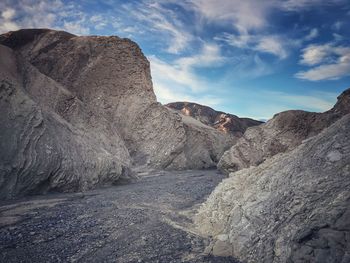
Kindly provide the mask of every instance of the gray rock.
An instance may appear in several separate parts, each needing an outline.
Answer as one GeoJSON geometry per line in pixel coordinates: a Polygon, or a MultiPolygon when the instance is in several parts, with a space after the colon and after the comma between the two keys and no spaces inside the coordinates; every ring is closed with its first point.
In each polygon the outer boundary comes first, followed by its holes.
{"type": "Polygon", "coordinates": [[[232,174],[218,186],[200,209],[195,219],[199,229],[204,235],[212,236],[214,240],[212,244],[213,252],[225,255],[230,254],[245,262],[348,262],[350,255],[350,220],[350,114],[348,114],[315,136],[308,139],[291,151],[275,155],[256,167],[246,168],[232,174]]]}
{"type": "Polygon", "coordinates": [[[73,94],[89,109],[98,116],[102,116],[110,123],[111,127],[121,135],[133,159],[134,164],[141,165],[147,165],[158,168],[179,169],[214,167],[224,151],[233,144],[232,139],[212,130],[206,135],[207,128],[201,133],[203,140],[196,140],[201,150],[197,152],[190,149],[187,143],[193,140],[192,134],[196,133],[197,125],[183,123],[180,115],[169,110],[157,102],[153,89],[151,78],[149,63],[139,47],[132,41],[116,37],[84,36],[79,37],[65,32],[43,29],[14,31],[0,36],[0,43],[13,49],[27,60],[42,73],[63,86],[73,94]],[[190,162],[185,156],[194,156],[190,162]]]}
{"type": "Polygon", "coordinates": [[[82,190],[104,183],[115,183],[122,174],[128,179],[129,168],[134,165],[164,169],[183,169],[215,167],[222,154],[235,142],[232,138],[192,118],[183,116],[157,102],[152,85],[149,63],[138,46],[132,41],[115,37],[84,36],[80,37],[65,32],[46,29],[26,29],[0,35],[1,55],[0,79],[3,94],[0,100],[1,106],[1,156],[0,163],[1,175],[0,182],[1,198],[9,198],[14,196],[51,191],[71,191],[82,190]]]}
{"type": "Polygon", "coordinates": [[[224,153],[218,164],[218,168],[223,172],[227,174],[245,168],[252,166],[256,166],[278,153],[289,151],[301,144],[303,140],[314,136],[346,114],[350,112],[350,88],[339,95],[337,104],[329,111],[322,113],[316,113],[297,110],[287,111],[277,114],[270,120],[266,123],[258,126],[248,128],[244,135],[229,150],[224,153]]]}
{"type": "Polygon", "coordinates": [[[97,185],[116,182],[122,174],[128,171],[130,164],[130,158],[127,150],[123,142],[118,135],[109,127],[107,122],[86,109],[82,102],[56,82],[42,74],[28,63],[19,57],[10,49],[0,45],[0,150],[0,198],[7,198],[34,193],[42,193],[50,191],[76,191],[85,190],[97,185]],[[100,122],[94,122],[97,118],[100,122]]]}

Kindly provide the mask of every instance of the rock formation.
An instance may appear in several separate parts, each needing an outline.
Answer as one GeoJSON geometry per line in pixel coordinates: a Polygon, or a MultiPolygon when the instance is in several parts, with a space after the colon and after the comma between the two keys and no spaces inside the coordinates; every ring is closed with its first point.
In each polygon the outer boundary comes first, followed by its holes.
{"type": "Polygon", "coordinates": [[[119,135],[112,129],[106,120],[86,109],[81,101],[59,84],[43,75],[35,68],[24,60],[16,56],[12,50],[0,44],[0,150],[0,198],[6,198],[33,193],[41,193],[49,191],[69,191],[84,190],[99,184],[116,182],[120,176],[128,172],[130,161],[129,153],[119,135]]]}
{"type": "MultiPolygon", "coordinates": [[[[213,241],[210,247],[211,252],[217,255],[233,255],[244,262],[350,262],[350,191],[350,114],[348,114],[315,136],[306,140],[293,150],[286,153],[277,154],[256,167],[252,167],[233,173],[218,186],[200,210],[195,221],[203,234],[214,237],[213,241]]],[[[341,99],[339,106],[348,106],[341,99]]]]}
{"type": "Polygon", "coordinates": [[[188,132],[189,126],[183,123],[180,116],[170,111],[157,102],[152,86],[149,63],[137,45],[128,39],[122,39],[114,36],[110,37],[91,36],[87,37],[78,37],[65,32],[41,29],[36,30],[21,30],[3,35],[0,39],[0,43],[9,46],[24,57],[43,74],[51,78],[65,87],[74,94],[90,109],[94,111],[97,115],[105,117],[122,136],[135,163],[149,165],[159,168],[204,168],[213,166],[213,161],[206,156],[214,155],[217,160],[231,142],[220,134],[216,133],[220,140],[226,140],[225,149],[221,148],[218,155],[216,149],[208,148],[205,155],[201,152],[196,154],[195,159],[199,161],[193,164],[182,158],[187,147],[186,142],[191,139],[186,137],[193,133],[188,132]]]}
{"type": "Polygon", "coordinates": [[[244,133],[248,127],[255,126],[263,123],[249,118],[241,118],[235,115],[230,114],[215,110],[209,107],[194,103],[188,102],[175,102],[164,105],[169,108],[174,109],[182,113],[183,115],[192,117],[207,125],[225,133],[233,134],[236,137],[241,137],[244,133]]]}
{"type": "Polygon", "coordinates": [[[1,154],[0,164],[1,174],[0,184],[6,196],[54,190],[84,189],[106,181],[113,182],[132,165],[146,165],[156,168],[167,169],[214,168],[221,156],[234,142],[231,137],[193,119],[188,119],[158,103],[153,91],[149,63],[138,46],[132,41],[116,37],[84,36],[79,37],[66,32],[46,29],[26,29],[0,35],[1,55],[2,65],[0,70],[3,95],[0,100],[1,106],[1,154]],[[51,147],[56,154],[54,164],[45,153],[45,147],[51,147]],[[23,112],[19,113],[15,110],[20,108],[23,112]],[[12,64],[12,69],[8,68],[7,64],[12,64]],[[8,61],[4,62],[3,55],[8,61]],[[20,155],[24,150],[25,156],[20,155]],[[27,122],[28,118],[34,122],[27,122]]]}
{"type": "Polygon", "coordinates": [[[273,118],[266,123],[259,126],[248,128],[243,137],[240,138],[234,146],[224,153],[218,164],[218,168],[223,172],[227,174],[250,166],[255,166],[260,164],[270,157],[278,153],[285,152],[293,149],[302,143],[302,141],[317,134],[343,116],[350,112],[350,88],[339,95],[337,104],[329,111],[322,113],[316,113],[297,110],[286,111],[275,115],[273,118]]]}

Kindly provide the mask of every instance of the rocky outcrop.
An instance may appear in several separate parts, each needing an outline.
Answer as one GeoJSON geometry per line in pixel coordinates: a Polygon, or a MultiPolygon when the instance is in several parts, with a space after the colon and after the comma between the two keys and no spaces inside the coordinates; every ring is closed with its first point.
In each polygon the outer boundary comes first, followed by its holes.
{"type": "Polygon", "coordinates": [[[243,137],[239,139],[234,146],[224,153],[218,164],[218,169],[227,174],[245,168],[258,165],[270,157],[278,153],[285,152],[293,149],[302,143],[302,141],[317,134],[346,114],[350,112],[350,88],[339,95],[337,104],[329,111],[322,113],[307,112],[298,110],[287,111],[277,114],[270,120],[266,123],[259,126],[248,128],[243,137]]]}
{"type": "Polygon", "coordinates": [[[129,154],[123,142],[119,136],[110,126],[106,120],[88,110],[78,98],[59,84],[42,74],[35,68],[24,60],[16,56],[12,50],[0,44],[0,186],[0,199],[35,193],[42,193],[50,191],[70,191],[85,190],[101,184],[116,182],[122,175],[128,173],[130,162],[129,154]]]}
{"type": "Polygon", "coordinates": [[[1,161],[0,159],[2,197],[9,197],[29,193],[45,192],[52,190],[66,191],[89,188],[105,182],[114,182],[133,165],[142,165],[164,169],[183,169],[215,167],[220,157],[234,142],[231,137],[201,123],[194,119],[186,120],[177,112],[163,106],[157,102],[152,85],[149,63],[138,46],[132,41],[116,37],[84,36],[79,37],[66,32],[46,29],[26,29],[0,35],[1,57],[0,79],[4,94],[1,98],[1,161]],[[45,153],[48,146],[55,154],[55,160],[45,153]]]}
{"type": "MultiPolygon", "coordinates": [[[[112,128],[118,131],[124,140],[135,164],[143,164],[158,168],[170,168],[174,169],[187,168],[206,168],[215,165],[211,159],[218,160],[222,154],[233,142],[228,142],[220,151],[216,151],[217,145],[212,141],[213,148],[207,148],[206,152],[191,152],[198,161],[192,163],[182,157],[190,154],[183,152],[188,149],[186,142],[191,141],[190,135],[195,132],[196,128],[183,123],[180,116],[164,107],[157,102],[153,90],[150,72],[149,63],[138,46],[132,41],[113,36],[109,37],[92,36],[84,37],[78,37],[65,32],[42,29],[13,31],[0,37],[0,43],[8,46],[24,57],[43,74],[54,80],[70,91],[90,109],[98,115],[103,117],[111,124],[112,128]],[[214,154],[214,158],[207,157],[214,154]]],[[[202,134],[208,139],[212,138],[213,132],[207,135],[202,134]]],[[[215,137],[221,138],[222,134],[216,133],[215,137]]]]}
{"type": "Polygon", "coordinates": [[[255,126],[262,124],[262,122],[253,119],[247,118],[241,118],[234,115],[215,110],[209,107],[201,105],[196,103],[186,102],[175,102],[164,105],[167,107],[176,110],[184,115],[192,117],[207,125],[216,129],[222,132],[231,134],[236,137],[241,137],[244,133],[248,127],[255,126]]]}
{"type": "Polygon", "coordinates": [[[245,169],[230,174],[230,178],[224,180],[215,190],[201,208],[195,222],[203,234],[215,237],[209,249],[213,254],[226,255],[233,255],[244,262],[350,262],[350,256],[350,191],[350,113],[315,136],[308,139],[291,151],[274,156],[258,166],[245,169]]]}

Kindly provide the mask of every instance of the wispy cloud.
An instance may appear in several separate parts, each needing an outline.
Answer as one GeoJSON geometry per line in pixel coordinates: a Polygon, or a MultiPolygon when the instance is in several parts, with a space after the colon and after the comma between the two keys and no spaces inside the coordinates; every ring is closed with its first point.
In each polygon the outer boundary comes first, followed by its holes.
{"type": "Polygon", "coordinates": [[[274,35],[260,35],[256,34],[256,35],[246,33],[242,33],[238,35],[234,34],[225,33],[217,37],[213,38],[218,41],[223,41],[232,46],[243,49],[247,49],[259,52],[271,54],[281,59],[285,59],[288,56],[287,45],[282,37],[274,35]]]}
{"type": "Polygon", "coordinates": [[[266,16],[272,6],[274,1],[265,1],[253,0],[249,1],[231,0],[191,0],[187,2],[191,4],[186,6],[191,8],[197,12],[203,17],[213,22],[228,22],[230,23],[239,30],[247,31],[252,29],[263,28],[266,24],[266,16]]]}
{"type": "Polygon", "coordinates": [[[212,95],[200,95],[211,87],[212,83],[208,80],[198,76],[195,71],[196,68],[213,68],[221,65],[224,60],[221,54],[218,46],[211,44],[204,44],[200,53],[190,56],[177,59],[171,62],[167,62],[158,58],[155,56],[150,56],[149,58],[151,66],[152,76],[155,91],[158,98],[161,102],[167,102],[179,100],[186,100],[195,101],[201,103],[205,101],[212,106],[222,100],[212,95]]]}
{"type": "Polygon", "coordinates": [[[163,35],[169,36],[162,39],[167,42],[168,46],[166,50],[167,52],[177,54],[179,53],[188,47],[193,38],[192,34],[186,30],[184,25],[181,20],[177,19],[176,13],[169,9],[163,8],[161,4],[155,2],[149,3],[140,3],[136,6],[134,5],[124,5],[124,9],[128,11],[134,18],[138,20],[142,23],[146,23],[146,27],[155,34],[163,35]]]}
{"type": "Polygon", "coordinates": [[[278,1],[279,3],[277,4],[281,7],[280,8],[290,11],[297,11],[301,9],[311,8],[315,8],[315,6],[325,6],[338,4],[343,3],[348,0],[289,0],[285,1],[278,1]]]}
{"type": "Polygon", "coordinates": [[[319,32],[317,28],[314,28],[310,30],[309,34],[304,37],[305,42],[306,41],[309,41],[314,39],[318,37],[319,36],[319,32]]]}
{"type": "Polygon", "coordinates": [[[6,10],[1,13],[0,28],[1,33],[2,33],[12,30],[16,30],[20,28],[49,28],[62,29],[77,34],[87,34],[90,32],[88,26],[87,15],[80,11],[77,5],[71,4],[65,4],[60,0],[47,1],[43,0],[5,0],[0,3],[0,10],[6,10]]]}
{"type": "Polygon", "coordinates": [[[305,71],[301,71],[295,74],[296,77],[301,79],[313,81],[326,80],[335,80],[345,76],[350,76],[350,47],[338,46],[334,43],[329,43],[322,45],[311,45],[303,49],[302,51],[300,63],[309,66],[314,66],[314,67],[305,71]]]}

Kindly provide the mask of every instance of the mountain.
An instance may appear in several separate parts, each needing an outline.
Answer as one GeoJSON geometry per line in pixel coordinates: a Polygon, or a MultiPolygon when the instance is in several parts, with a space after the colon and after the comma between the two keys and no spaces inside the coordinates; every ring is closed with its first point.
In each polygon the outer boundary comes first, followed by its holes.
{"type": "MultiPolygon", "coordinates": [[[[324,129],[318,134],[304,141],[292,150],[271,157],[258,166],[245,169],[233,173],[218,186],[200,209],[196,219],[197,228],[203,235],[213,237],[213,241],[207,250],[216,255],[233,255],[243,262],[349,262],[350,256],[350,219],[350,113],[333,123],[330,127],[324,129]]],[[[339,105],[346,106],[342,101],[339,105]]]]}
{"type": "Polygon", "coordinates": [[[331,110],[321,113],[308,112],[297,110],[287,111],[276,114],[272,119],[262,125],[249,128],[245,133],[230,150],[226,151],[218,163],[218,168],[223,172],[227,174],[250,166],[256,166],[263,162],[270,157],[282,152],[290,151],[302,143],[302,141],[316,135],[342,117],[350,112],[350,88],[339,96],[336,104],[331,110]]]}
{"type": "Polygon", "coordinates": [[[196,103],[188,102],[175,102],[164,105],[167,107],[178,111],[182,113],[183,115],[192,117],[198,120],[206,125],[210,126],[222,132],[232,134],[237,137],[241,137],[244,133],[248,127],[255,126],[262,124],[263,122],[255,120],[248,118],[240,118],[234,115],[215,110],[209,107],[201,105],[196,103]]]}
{"type": "Polygon", "coordinates": [[[0,35],[1,55],[1,91],[0,104],[1,112],[0,163],[2,198],[9,198],[20,195],[53,191],[75,191],[87,189],[106,183],[115,183],[120,176],[127,175],[132,167],[142,165],[158,169],[198,169],[215,167],[221,156],[234,142],[231,137],[192,118],[188,119],[157,102],[152,85],[149,63],[136,43],[114,36],[76,36],[66,32],[47,29],[25,29],[0,35]]]}

